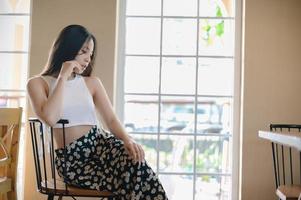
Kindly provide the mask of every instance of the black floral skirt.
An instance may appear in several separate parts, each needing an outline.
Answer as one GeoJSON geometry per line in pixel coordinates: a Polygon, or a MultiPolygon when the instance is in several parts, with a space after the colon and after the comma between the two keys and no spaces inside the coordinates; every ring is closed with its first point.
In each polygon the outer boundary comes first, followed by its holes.
{"type": "Polygon", "coordinates": [[[63,149],[57,149],[56,152],[57,156],[55,162],[58,173],[67,183],[78,187],[109,191],[119,196],[123,200],[166,200],[168,199],[162,186],[157,176],[146,162],[141,163],[135,162],[130,158],[125,149],[122,141],[117,139],[114,135],[93,125],[93,128],[85,135],[69,144],[66,148],[66,161],[65,163],[63,149]],[[63,173],[65,166],[66,163],[66,172],[63,173]]]}

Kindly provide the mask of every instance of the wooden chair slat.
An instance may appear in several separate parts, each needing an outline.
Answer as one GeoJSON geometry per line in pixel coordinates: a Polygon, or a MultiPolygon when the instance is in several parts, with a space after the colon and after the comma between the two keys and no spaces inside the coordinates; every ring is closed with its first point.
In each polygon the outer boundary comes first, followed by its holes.
{"type": "Polygon", "coordinates": [[[0,108],[0,157],[0,193],[7,197],[7,199],[13,200],[17,200],[17,179],[16,181],[17,175],[17,171],[18,157],[20,132],[22,123],[21,122],[22,112],[22,108],[0,108]]]}

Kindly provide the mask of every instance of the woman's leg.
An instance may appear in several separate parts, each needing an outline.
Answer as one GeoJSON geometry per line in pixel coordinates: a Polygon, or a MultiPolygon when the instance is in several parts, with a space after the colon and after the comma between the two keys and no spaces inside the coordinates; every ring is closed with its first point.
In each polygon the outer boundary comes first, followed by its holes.
{"type": "MultiPolygon", "coordinates": [[[[167,199],[165,192],[157,176],[145,161],[140,165],[134,162],[128,155],[121,140],[119,140],[109,133],[99,129],[93,128],[87,135],[77,140],[67,147],[67,171],[66,176],[64,176],[65,181],[70,184],[85,188],[111,191],[121,197],[122,200],[132,200],[136,199],[141,200],[155,200],[153,199],[163,200],[167,199]]],[[[64,159],[62,159],[63,152],[60,149],[57,153],[58,157],[56,160],[56,164],[60,175],[63,176],[64,159]]]]}
{"type": "Polygon", "coordinates": [[[104,176],[107,177],[105,182],[101,185],[107,185],[120,195],[123,196],[123,199],[143,199],[149,200],[158,199],[163,200],[167,199],[165,192],[157,176],[146,162],[139,164],[134,162],[128,155],[124,147],[123,142],[119,140],[111,134],[100,129],[100,135],[99,133],[97,149],[98,151],[95,157],[95,160],[99,159],[103,169],[105,169],[104,176]]]}
{"type": "Polygon", "coordinates": [[[96,189],[101,190],[99,187],[99,180],[105,178],[100,176],[103,175],[96,172],[102,170],[99,162],[94,160],[93,156],[96,152],[96,149],[94,143],[96,144],[97,132],[97,127],[95,126],[84,136],[76,140],[66,147],[66,162],[65,162],[63,149],[56,150],[57,157],[55,162],[59,175],[64,178],[65,181],[69,184],[84,188],[96,189]],[[66,171],[64,173],[65,164],[67,162],[66,171]]]}

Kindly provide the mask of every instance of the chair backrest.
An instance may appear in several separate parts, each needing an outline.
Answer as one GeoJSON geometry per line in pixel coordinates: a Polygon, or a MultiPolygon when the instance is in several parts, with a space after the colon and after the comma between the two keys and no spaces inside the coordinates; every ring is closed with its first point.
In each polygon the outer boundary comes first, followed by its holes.
{"type": "MultiPolygon", "coordinates": [[[[297,183],[300,184],[301,180],[301,152],[296,151],[292,151],[292,148],[281,145],[272,142],[273,160],[275,177],[275,181],[276,189],[281,185],[292,185],[297,183]]],[[[301,134],[301,125],[291,124],[270,124],[270,131],[277,132],[297,132],[301,134]]]]}
{"type": "MultiPolygon", "coordinates": [[[[81,197],[100,197],[109,199],[114,199],[115,196],[116,195],[108,191],[100,191],[96,190],[84,189],[76,187],[69,185],[63,180],[59,176],[56,169],[55,164],[55,152],[53,132],[53,128],[45,125],[43,122],[36,118],[30,118],[29,120],[32,143],[34,159],[35,168],[36,172],[36,178],[38,191],[43,194],[47,194],[49,199],[53,199],[53,196],[59,196],[60,200],[62,196],[81,197]]],[[[64,151],[64,160],[67,160],[66,148],[65,131],[65,125],[69,123],[68,120],[62,119],[56,123],[61,125],[62,131],[64,151]]],[[[67,170],[65,165],[63,165],[63,177],[66,177],[67,170]]]]}
{"type": "Polygon", "coordinates": [[[6,177],[11,179],[13,184],[11,190],[8,194],[8,199],[15,200],[17,195],[16,188],[17,190],[16,184],[18,157],[19,146],[19,142],[21,126],[22,108],[0,108],[0,151],[1,167],[0,174],[2,177],[6,177]]]}
{"type": "MultiPolygon", "coordinates": [[[[53,128],[45,126],[42,121],[36,118],[30,118],[29,120],[33,151],[35,168],[36,174],[37,187],[40,193],[46,194],[53,193],[53,194],[62,193],[57,186],[58,182],[62,185],[62,181],[60,181],[56,170],[55,163],[55,154],[53,132],[53,128]]],[[[65,125],[69,123],[68,120],[62,120],[59,120],[58,124],[61,124],[63,129],[63,139],[65,136],[65,125]]],[[[65,190],[62,192],[68,194],[67,184],[63,183],[65,190]]],[[[64,139],[63,144],[66,145],[64,139]]],[[[66,169],[63,170],[66,171],[66,169]]]]}

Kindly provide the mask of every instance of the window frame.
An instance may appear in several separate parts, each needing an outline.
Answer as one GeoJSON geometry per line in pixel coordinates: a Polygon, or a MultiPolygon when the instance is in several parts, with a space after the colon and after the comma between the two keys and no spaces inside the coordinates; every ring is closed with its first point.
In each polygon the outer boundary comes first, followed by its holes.
{"type": "MultiPolygon", "coordinates": [[[[231,199],[235,200],[240,199],[241,193],[241,187],[242,145],[242,116],[241,116],[243,80],[243,63],[242,65],[243,57],[243,31],[244,27],[243,20],[244,7],[243,0],[234,0],[234,17],[223,17],[226,19],[230,18],[234,20],[235,31],[234,42],[234,54],[232,58],[234,58],[234,86],[232,99],[233,103],[233,108],[232,113],[233,119],[231,120],[233,133],[231,137],[232,139],[232,147],[230,147],[233,159],[231,164],[232,170],[231,176],[232,182],[232,188],[230,193],[231,199]]],[[[116,38],[116,63],[115,68],[116,88],[114,91],[114,103],[115,110],[121,122],[124,122],[124,106],[125,102],[124,97],[125,96],[124,89],[124,76],[125,70],[124,68],[126,55],[125,52],[125,40],[126,12],[126,1],[117,1],[117,18],[116,31],[117,29],[116,38]]],[[[161,25],[161,34],[160,42],[162,42],[162,22],[161,25]]],[[[160,54],[160,62],[162,62],[162,49],[160,54]]],[[[175,175],[184,173],[171,172],[175,175]]],[[[157,166],[159,162],[159,157],[157,154],[157,166]]],[[[160,90],[158,97],[163,96],[160,90]]],[[[200,173],[195,173],[195,167],[193,175],[197,175],[200,173]]],[[[202,57],[197,53],[195,57],[202,57]]],[[[160,172],[159,174],[170,174],[168,173],[160,172]]],[[[175,57],[178,55],[170,55],[170,57],[175,57]]],[[[227,56],[218,56],[219,58],[223,57],[227,58],[227,56]]],[[[203,17],[191,17],[202,19],[203,17]]],[[[197,98],[201,95],[193,95],[197,98]]],[[[163,4],[163,0],[161,0],[161,7],[163,4]]],[[[182,55],[181,55],[181,57],[187,57],[182,55]]],[[[214,58],[217,56],[210,56],[214,58]]],[[[170,17],[163,17],[165,18],[171,18],[170,17]]],[[[186,16],[181,18],[187,18],[186,16]]],[[[142,54],[137,56],[143,56],[142,54]]],[[[165,54],[164,57],[168,57],[165,54]]],[[[179,96],[185,96],[184,94],[179,96]]],[[[159,98],[159,104],[161,102],[159,98]]],[[[158,113],[161,113],[160,109],[158,113]]],[[[159,134],[166,135],[161,133],[159,134]]]]}

